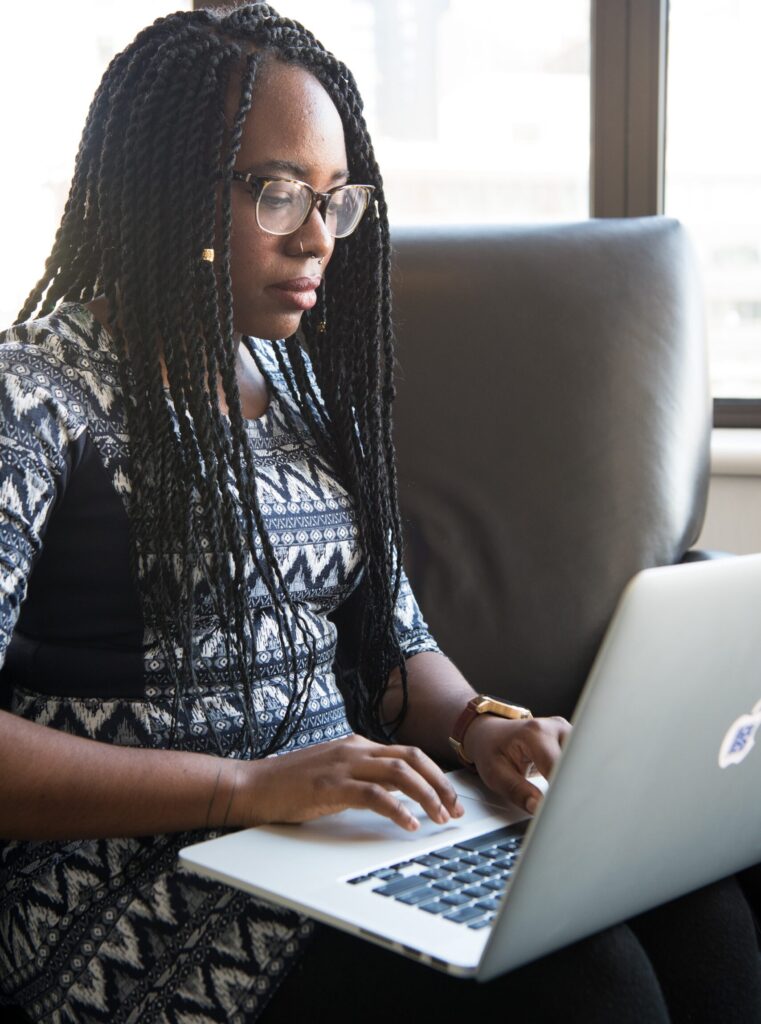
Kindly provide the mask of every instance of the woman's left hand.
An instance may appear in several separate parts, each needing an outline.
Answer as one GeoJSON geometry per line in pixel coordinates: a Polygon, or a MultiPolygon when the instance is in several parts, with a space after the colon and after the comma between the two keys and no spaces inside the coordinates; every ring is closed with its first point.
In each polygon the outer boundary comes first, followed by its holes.
{"type": "Polygon", "coordinates": [[[543,794],[526,776],[533,764],[544,777],[549,776],[560,755],[562,746],[572,727],[565,718],[558,717],[512,720],[485,714],[473,720],[465,734],[463,748],[466,756],[474,762],[480,777],[488,788],[534,815],[543,794]]]}

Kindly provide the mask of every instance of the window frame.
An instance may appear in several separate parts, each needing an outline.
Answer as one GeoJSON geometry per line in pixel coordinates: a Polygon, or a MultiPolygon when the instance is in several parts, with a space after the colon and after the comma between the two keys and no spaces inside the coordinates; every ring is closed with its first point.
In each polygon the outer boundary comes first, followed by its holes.
{"type": "MultiPolygon", "coordinates": [[[[669,0],[591,0],[592,23],[591,42],[591,87],[592,119],[590,194],[590,217],[618,217],[662,215],[664,210],[666,125],[666,91],[669,0]]],[[[713,400],[713,420],[716,427],[761,428],[761,397],[746,399],[720,397],[713,400]]]]}
{"type": "MultiPolygon", "coordinates": [[[[664,214],[666,123],[666,93],[668,46],[669,0],[591,0],[591,52],[590,217],[632,217],[664,214]]],[[[718,427],[761,427],[761,398],[739,399],[722,397],[713,399],[714,425],[718,427]]],[[[194,8],[224,6],[229,0],[194,0],[194,8]]]]}

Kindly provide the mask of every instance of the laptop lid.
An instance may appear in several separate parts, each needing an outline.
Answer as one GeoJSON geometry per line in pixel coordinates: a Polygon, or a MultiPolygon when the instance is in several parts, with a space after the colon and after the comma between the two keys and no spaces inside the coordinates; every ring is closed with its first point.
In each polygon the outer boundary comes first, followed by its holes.
{"type": "Polygon", "coordinates": [[[619,921],[733,873],[761,859],[761,742],[753,743],[761,722],[761,554],[646,570],[636,576],[625,590],[576,710],[572,732],[541,812],[529,833],[516,876],[482,959],[477,976],[487,979],[619,921]]]}

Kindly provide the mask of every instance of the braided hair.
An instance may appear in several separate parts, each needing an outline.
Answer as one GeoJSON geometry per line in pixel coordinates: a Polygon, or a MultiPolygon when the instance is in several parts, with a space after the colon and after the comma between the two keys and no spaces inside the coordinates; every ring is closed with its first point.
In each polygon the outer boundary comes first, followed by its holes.
{"type": "Polygon", "coordinates": [[[390,283],[390,241],[383,188],[353,74],[298,23],[284,18],[264,2],[235,8],[181,12],[158,19],[112,60],[93,99],[79,148],[71,190],[44,274],[25,302],[17,322],[52,312],[62,302],[86,302],[105,294],[125,401],[130,458],[132,567],[147,621],[153,629],[174,685],[172,746],[178,717],[197,681],[193,647],[196,581],[206,579],[215,615],[224,626],[231,678],[247,679],[256,653],[256,632],[244,582],[255,570],[271,600],[291,691],[284,718],[266,745],[261,744],[251,695],[244,700],[245,734],[253,756],[264,756],[282,747],[297,729],[315,673],[316,653],[297,604],[291,599],[264,525],[256,491],[257,470],[247,438],[236,376],[231,276],[231,176],[260,69],[268,59],[301,65],[322,84],[341,115],[352,178],[375,186],[376,216],[365,216],[355,233],[338,244],[325,274],[318,307],[303,315],[299,332],[274,349],[300,413],[354,502],[364,569],[364,605],[360,628],[359,667],[351,703],[357,728],[377,737],[388,736],[407,710],[406,672],[394,625],[394,609],[400,590],[402,541],[391,427],[391,406],[394,395],[390,283]],[[391,669],[402,670],[402,709],[393,723],[383,721],[382,700],[391,669]],[[237,102],[231,125],[225,121],[225,102],[230,91],[237,102]],[[216,248],[216,267],[199,257],[210,243],[216,248]],[[222,414],[215,385],[220,380],[230,419],[222,414]],[[305,349],[309,352],[321,399],[310,381],[305,349]],[[165,363],[173,416],[162,373],[161,356],[165,363]],[[221,227],[217,222],[218,193],[221,197],[221,227]]]}

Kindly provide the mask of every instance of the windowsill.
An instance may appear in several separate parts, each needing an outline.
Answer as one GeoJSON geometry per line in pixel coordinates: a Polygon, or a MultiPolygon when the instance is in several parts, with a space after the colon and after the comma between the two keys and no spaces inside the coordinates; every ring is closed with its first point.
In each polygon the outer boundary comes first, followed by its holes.
{"type": "Polygon", "coordinates": [[[761,429],[741,428],[713,428],[711,440],[711,474],[718,476],[761,476],[761,429]]]}

